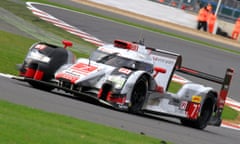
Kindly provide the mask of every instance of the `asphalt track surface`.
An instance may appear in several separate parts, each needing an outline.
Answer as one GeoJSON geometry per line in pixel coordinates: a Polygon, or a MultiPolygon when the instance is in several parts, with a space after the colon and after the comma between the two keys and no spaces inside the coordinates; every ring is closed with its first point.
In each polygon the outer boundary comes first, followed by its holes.
{"type": "MultiPolygon", "coordinates": [[[[224,128],[209,126],[203,131],[193,129],[181,126],[178,120],[161,117],[159,119],[148,117],[142,117],[116,111],[93,104],[71,98],[64,94],[60,95],[55,93],[50,93],[31,88],[28,84],[21,82],[0,77],[0,86],[1,98],[6,100],[56,113],[67,115],[86,120],[114,127],[138,133],[143,133],[146,135],[164,139],[165,140],[178,144],[190,144],[194,143],[201,144],[224,144],[228,143],[235,144],[239,143],[240,132],[224,128]]],[[[70,13],[68,11],[55,9],[48,7],[41,7],[42,9],[72,25],[79,26],[82,30],[94,35],[105,41],[110,42],[116,38],[122,38],[132,40],[138,39],[139,31],[143,31],[146,38],[146,43],[153,47],[157,47],[161,43],[162,47],[175,51],[180,52],[191,61],[184,60],[184,63],[189,66],[193,66],[194,68],[201,67],[195,63],[200,64],[200,62],[191,59],[193,54],[195,53],[195,57],[201,58],[208,66],[202,65],[203,71],[208,70],[213,72],[218,63],[225,63],[217,73],[222,71],[231,61],[214,63],[218,60],[212,58],[234,57],[231,59],[236,61],[240,57],[227,53],[228,54],[205,47],[200,46],[176,39],[167,37],[163,35],[156,34],[141,30],[126,26],[120,25],[80,14],[70,13]],[[209,58],[208,54],[214,55],[209,58]],[[203,51],[208,51],[205,53],[201,52],[203,51]],[[209,63],[213,60],[213,64],[209,63]],[[195,47],[192,50],[191,47],[195,47]]],[[[237,63],[235,63],[235,67],[237,68],[237,63]]]]}

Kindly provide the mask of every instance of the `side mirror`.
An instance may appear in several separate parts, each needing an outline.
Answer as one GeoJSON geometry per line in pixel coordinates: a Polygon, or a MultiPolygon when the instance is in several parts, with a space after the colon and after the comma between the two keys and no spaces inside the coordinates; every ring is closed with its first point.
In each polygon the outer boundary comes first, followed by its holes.
{"type": "Polygon", "coordinates": [[[166,69],[164,68],[158,67],[154,67],[154,71],[156,71],[156,73],[152,76],[155,77],[156,77],[158,73],[166,73],[166,69]]]}
{"type": "Polygon", "coordinates": [[[65,49],[68,47],[72,47],[73,43],[72,45],[72,42],[67,40],[63,40],[62,43],[63,44],[65,49]]]}
{"type": "Polygon", "coordinates": [[[158,74],[158,72],[162,73],[166,73],[166,69],[164,68],[158,67],[154,67],[154,72],[155,70],[158,74]]]}

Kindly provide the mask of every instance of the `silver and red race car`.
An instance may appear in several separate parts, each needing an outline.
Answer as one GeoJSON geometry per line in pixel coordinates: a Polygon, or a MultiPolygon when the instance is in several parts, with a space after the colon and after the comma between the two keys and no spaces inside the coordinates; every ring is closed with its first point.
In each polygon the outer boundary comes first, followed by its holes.
{"type": "Polygon", "coordinates": [[[180,54],[145,46],[142,42],[130,42],[122,40],[116,40],[111,44],[107,44],[99,47],[93,52],[89,58],[83,58],[75,59],[75,56],[66,48],[73,44],[68,41],[63,41],[64,48],[46,43],[40,42],[33,45],[30,49],[23,63],[19,68],[21,79],[26,81],[34,87],[45,90],[50,91],[54,89],[62,90],[77,97],[88,97],[120,110],[128,111],[132,113],[139,113],[143,114],[148,113],[157,114],[162,114],[179,118],[182,124],[188,126],[200,129],[204,129],[208,125],[220,126],[221,122],[221,117],[224,105],[228,92],[233,73],[233,69],[227,69],[224,78],[218,77],[181,66],[182,58],[180,54]],[[221,85],[219,92],[210,87],[207,87],[201,84],[190,82],[184,84],[177,93],[168,92],[169,85],[175,72],[179,72],[217,83],[221,85]]]}

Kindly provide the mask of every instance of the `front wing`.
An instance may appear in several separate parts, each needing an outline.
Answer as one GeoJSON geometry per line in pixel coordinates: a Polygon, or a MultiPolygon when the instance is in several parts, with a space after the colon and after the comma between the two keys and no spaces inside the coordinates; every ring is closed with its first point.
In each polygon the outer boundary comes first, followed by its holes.
{"type": "Polygon", "coordinates": [[[53,87],[59,90],[62,90],[69,93],[77,95],[81,95],[81,97],[86,97],[101,103],[107,106],[113,107],[114,109],[115,105],[103,100],[98,98],[95,96],[87,93],[83,93],[75,90],[73,90],[63,87],[58,86],[57,83],[53,82],[49,82],[36,80],[29,78],[16,76],[11,79],[13,79],[20,80],[18,81],[31,82],[36,82],[42,85],[49,86],[53,87]]]}

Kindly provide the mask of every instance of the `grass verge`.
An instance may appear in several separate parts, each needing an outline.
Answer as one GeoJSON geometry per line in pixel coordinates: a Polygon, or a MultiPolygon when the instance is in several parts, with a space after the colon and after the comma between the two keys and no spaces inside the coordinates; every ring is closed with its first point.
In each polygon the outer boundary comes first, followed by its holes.
{"type": "Polygon", "coordinates": [[[129,132],[105,126],[100,125],[85,121],[74,118],[56,114],[50,113],[30,108],[23,106],[12,104],[8,102],[0,100],[0,139],[0,143],[11,144],[11,143],[26,144],[45,144],[49,143],[54,144],[54,143],[81,144],[130,144],[158,144],[162,142],[161,140],[143,135],[129,132]]]}
{"type": "Polygon", "coordinates": [[[17,64],[19,64],[23,62],[24,58],[26,55],[30,46],[38,40],[36,40],[32,39],[17,35],[2,31],[0,31],[0,51],[1,55],[0,72],[16,75],[17,74],[16,65],[17,64]]]}

